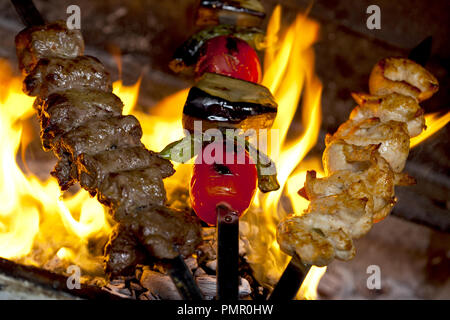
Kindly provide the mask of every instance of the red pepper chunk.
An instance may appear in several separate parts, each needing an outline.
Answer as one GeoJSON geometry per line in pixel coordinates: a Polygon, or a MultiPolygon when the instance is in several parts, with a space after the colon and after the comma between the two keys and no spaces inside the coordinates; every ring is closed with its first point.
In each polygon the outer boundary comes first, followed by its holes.
{"type": "Polygon", "coordinates": [[[199,58],[195,68],[196,76],[199,77],[206,72],[216,73],[251,82],[258,83],[261,81],[262,77],[261,65],[256,52],[247,42],[232,36],[219,36],[211,39],[206,42],[201,49],[199,58]]]}
{"type": "Polygon", "coordinates": [[[240,216],[244,214],[249,207],[255,194],[257,185],[257,172],[254,164],[246,151],[242,149],[235,152],[226,150],[225,146],[221,146],[214,142],[202,150],[202,160],[194,163],[192,178],[190,184],[190,195],[192,207],[200,219],[211,225],[216,225],[217,221],[216,206],[222,203],[226,204],[240,216]],[[222,156],[216,157],[214,150],[218,150],[219,148],[223,148],[222,156]],[[222,161],[207,161],[207,157],[212,158],[216,160],[222,158],[222,161]],[[245,159],[244,163],[238,163],[238,159],[245,159]],[[226,162],[227,158],[234,160],[226,162]]]}

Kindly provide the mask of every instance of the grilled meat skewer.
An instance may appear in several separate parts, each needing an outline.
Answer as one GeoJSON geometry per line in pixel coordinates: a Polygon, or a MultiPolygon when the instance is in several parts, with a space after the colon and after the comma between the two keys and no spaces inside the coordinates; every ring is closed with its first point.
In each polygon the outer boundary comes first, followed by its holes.
{"type": "Polygon", "coordinates": [[[326,177],[317,179],[315,172],[308,172],[304,188],[298,192],[310,201],[310,205],[302,215],[291,215],[282,220],[278,226],[277,239],[283,251],[291,255],[298,255],[303,263],[324,266],[330,263],[334,258],[348,260],[354,257],[355,253],[353,239],[361,237],[369,231],[373,224],[385,218],[390,212],[395,202],[394,185],[409,185],[415,182],[413,178],[402,172],[408,155],[410,138],[420,134],[425,127],[423,112],[418,103],[432,96],[438,90],[438,83],[434,76],[421,66],[411,60],[400,58],[388,58],[382,60],[374,67],[369,80],[370,94],[354,93],[353,96],[358,105],[351,113],[349,120],[340,126],[336,133],[326,137],[326,148],[323,154],[323,161],[326,177]]]}
{"type": "Polygon", "coordinates": [[[178,254],[189,255],[200,241],[200,226],[197,220],[185,213],[164,206],[166,200],[163,179],[175,173],[171,163],[145,148],[141,142],[142,128],[134,116],[122,116],[123,103],[113,93],[109,74],[97,58],[82,55],[84,46],[81,34],[78,30],[68,30],[64,22],[56,22],[40,26],[30,27],[20,32],[16,39],[17,54],[20,68],[25,75],[24,88],[26,94],[37,97],[34,105],[41,124],[41,137],[45,151],[52,150],[59,160],[52,174],[56,176],[63,191],[76,181],[93,195],[97,194],[99,201],[109,207],[111,213],[118,223],[106,249],[105,270],[114,276],[133,271],[132,267],[144,257],[150,255],[157,259],[174,259],[178,254]]]}

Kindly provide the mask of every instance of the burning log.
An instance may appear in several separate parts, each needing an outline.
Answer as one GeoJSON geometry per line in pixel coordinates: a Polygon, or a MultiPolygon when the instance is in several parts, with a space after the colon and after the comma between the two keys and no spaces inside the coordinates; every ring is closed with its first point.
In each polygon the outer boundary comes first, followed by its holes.
{"type": "Polygon", "coordinates": [[[87,299],[93,299],[116,300],[119,298],[116,294],[112,294],[95,285],[88,284],[80,282],[80,289],[69,289],[67,285],[68,281],[68,277],[35,267],[18,264],[0,257],[0,272],[12,277],[29,281],[54,290],[60,290],[79,297],[87,299]]]}

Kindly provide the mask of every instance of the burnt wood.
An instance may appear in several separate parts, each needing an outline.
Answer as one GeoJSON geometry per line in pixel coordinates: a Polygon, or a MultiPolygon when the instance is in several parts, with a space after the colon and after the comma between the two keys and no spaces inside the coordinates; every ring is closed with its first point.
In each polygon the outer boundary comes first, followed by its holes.
{"type": "Polygon", "coordinates": [[[22,265],[0,257],[0,273],[19,279],[26,280],[44,287],[52,289],[66,292],[74,296],[86,299],[115,300],[121,299],[120,297],[113,295],[102,289],[99,286],[80,283],[80,289],[69,289],[67,286],[68,277],[32,266],[22,265]]]}

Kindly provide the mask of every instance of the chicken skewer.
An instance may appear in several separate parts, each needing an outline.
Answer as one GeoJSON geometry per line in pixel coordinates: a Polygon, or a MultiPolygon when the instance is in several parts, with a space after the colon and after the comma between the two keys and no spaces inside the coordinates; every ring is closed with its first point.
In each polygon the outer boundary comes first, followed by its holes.
{"type": "Polygon", "coordinates": [[[25,75],[24,90],[28,95],[37,97],[34,105],[41,123],[41,136],[44,149],[53,151],[59,160],[53,172],[63,191],[76,181],[93,195],[97,194],[99,201],[108,206],[113,217],[118,222],[106,248],[105,270],[111,276],[121,275],[132,270],[135,265],[150,256],[159,259],[174,259],[170,272],[180,293],[189,294],[186,298],[202,299],[201,293],[184,265],[179,263],[180,255],[189,256],[201,240],[199,222],[191,216],[165,206],[165,191],[162,179],[175,173],[171,163],[145,148],[140,141],[142,130],[137,120],[132,116],[122,116],[122,101],[112,93],[112,85],[107,71],[95,57],[83,56],[84,44],[81,34],[78,30],[68,30],[64,22],[45,24],[31,1],[12,1],[28,27],[16,36],[16,45],[20,68],[25,75]],[[31,17],[26,16],[31,11],[31,17]]]}
{"type": "Polygon", "coordinates": [[[410,60],[401,58],[386,58],[377,63],[371,73],[369,81],[370,94],[360,93],[352,94],[358,105],[352,112],[348,121],[341,125],[335,134],[326,136],[326,148],[323,155],[323,161],[326,177],[318,179],[313,171],[308,172],[304,188],[298,192],[310,201],[310,205],[302,215],[290,215],[280,222],[277,232],[277,239],[283,252],[292,255],[297,254],[302,262],[310,265],[325,266],[335,258],[342,260],[348,260],[354,257],[356,251],[352,240],[361,237],[369,231],[373,224],[385,218],[390,212],[395,202],[394,185],[409,185],[414,183],[414,179],[402,172],[409,152],[409,139],[421,133],[425,126],[423,111],[418,103],[429,98],[438,90],[438,83],[435,77],[418,64],[410,60]]]}

